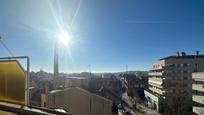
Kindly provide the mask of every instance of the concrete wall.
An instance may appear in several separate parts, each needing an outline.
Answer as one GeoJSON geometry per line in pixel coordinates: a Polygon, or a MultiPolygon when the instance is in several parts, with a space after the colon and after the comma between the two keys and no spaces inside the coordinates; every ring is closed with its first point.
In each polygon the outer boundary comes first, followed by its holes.
{"type": "Polygon", "coordinates": [[[159,60],[157,61],[156,61],[152,64],[151,69],[152,70],[162,69],[163,66],[165,66],[165,60],[159,60]]]}
{"type": "Polygon", "coordinates": [[[155,109],[158,113],[160,108],[160,106],[159,108],[160,102],[159,103],[160,100],[158,99],[160,98],[154,95],[150,92],[146,90],[144,91],[145,95],[145,99],[146,98],[148,102],[148,106],[153,109],[155,109]]]}

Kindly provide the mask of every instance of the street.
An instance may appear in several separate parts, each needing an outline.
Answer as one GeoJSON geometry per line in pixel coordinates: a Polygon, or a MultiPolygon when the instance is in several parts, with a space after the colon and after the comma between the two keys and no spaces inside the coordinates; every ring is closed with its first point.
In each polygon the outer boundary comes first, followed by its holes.
{"type": "MultiPolygon", "coordinates": [[[[144,105],[144,104],[138,102],[135,103],[135,102],[133,98],[128,96],[127,91],[127,87],[126,87],[124,92],[122,94],[121,103],[122,109],[119,109],[118,114],[119,115],[160,115],[159,113],[153,110],[152,110],[144,105]],[[135,104],[134,106],[134,102],[135,104]]],[[[121,82],[122,82],[123,86],[125,86],[124,83],[123,79],[121,82]]]]}

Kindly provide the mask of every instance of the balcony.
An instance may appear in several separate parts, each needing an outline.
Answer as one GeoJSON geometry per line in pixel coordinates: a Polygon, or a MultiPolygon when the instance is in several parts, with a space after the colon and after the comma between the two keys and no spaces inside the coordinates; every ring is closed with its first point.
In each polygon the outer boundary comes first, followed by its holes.
{"type": "Polygon", "coordinates": [[[165,67],[163,66],[159,66],[155,68],[153,67],[152,66],[152,70],[161,70],[165,67]]]}
{"type": "Polygon", "coordinates": [[[193,112],[199,115],[204,115],[204,107],[199,107],[193,106],[193,112]]]}
{"type": "Polygon", "coordinates": [[[151,92],[151,91],[144,90],[144,93],[146,98],[150,98],[150,99],[155,101],[156,102],[160,101],[159,100],[159,96],[157,96],[152,93],[151,92]]]}
{"type": "Polygon", "coordinates": [[[204,96],[193,95],[192,99],[193,97],[193,101],[198,102],[196,103],[204,104],[204,96]]]}
{"type": "Polygon", "coordinates": [[[163,72],[149,72],[148,75],[151,76],[162,76],[163,74],[163,72]]]}
{"type": "Polygon", "coordinates": [[[149,78],[148,83],[153,86],[157,87],[162,88],[163,80],[165,79],[161,78],[149,78]]]}
{"type": "Polygon", "coordinates": [[[165,91],[163,90],[151,87],[149,87],[149,91],[150,90],[161,95],[163,95],[165,91]]]}
{"type": "Polygon", "coordinates": [[[200,84],[192,84],[192,89],[195,90],[204,92],[204,85],[200,84]]]}
{"type": "Polygon", "coordinates": [[[204,72],[197,72],[199,73],[194,73],[192,74],[192,78],[196,80],[197,81],[204,81],[204,72]]]}

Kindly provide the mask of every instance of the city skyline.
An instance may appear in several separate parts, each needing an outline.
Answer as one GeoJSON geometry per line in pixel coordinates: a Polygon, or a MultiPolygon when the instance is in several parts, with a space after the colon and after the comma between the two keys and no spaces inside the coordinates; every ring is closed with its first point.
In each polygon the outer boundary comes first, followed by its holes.
{"type": "MultiPolygon", "coordinates": [[[[28,55],[31,59],[31,71],[37,71],[41,69],[49,72],[53,72],[54,43],[56,42],[55,33],[59,32],[61,28],[64,29],[73,35],[73,42],[68,46],[63,46],[60,48],[59,67],[59,71],[69,73],[89,71],[89,65],[91,65],[91,72],[110,72],[125,71],[127,65],[129,65],[129,70],[150,70],[149,66],[160,57],[171,55],[176,55],[176,51],[184,51],[188,54],[192,54],[199,50],[202,55],[204,51],[203,41],[204,19],[203,11],[204,13],[204,2],[201,0],[193,1],[195,0],[169,0],[165,1],[159,0],[154,0],[150,1],[146,0],[139,0],[126,2],[121,0],[117,1],[115,0],[111,1],[107,0],[102,1],[86,0],[77,0],[73,1],[69,0],[65,1],[65,0],[58,1],[58,0],[35,1],[27,0],[16,1],[6,0],[1,0],[0,9],[0,35],[4,36],[3,42],[8,46],[15,56],[22,55],[28,55]]],[[[10,56],[8,52],[0,45],[1,50],[0,55],[2,57],[10,56]]]]}

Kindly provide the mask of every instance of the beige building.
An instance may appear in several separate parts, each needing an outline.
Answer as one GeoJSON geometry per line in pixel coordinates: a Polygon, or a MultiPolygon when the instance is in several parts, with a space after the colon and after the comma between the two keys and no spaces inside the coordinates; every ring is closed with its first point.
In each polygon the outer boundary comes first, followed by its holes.
{"type": "Polygon", "coordinates": [[[146,96],[148,106],[155,110],[159,112],[163,112],[170,106],[169,110],[175,111],[191,111],[192,107],[192,103],[191,99],[192,95],[192,90],[191,86],[192,82],[192,74],[193,72],[202,71],[204,70],[204,55],[199,55],[199,52],[196,52],[196,55],[186,55],[184,52],[180,53],[178,52],[176,56],[171,56],[160,59],[152,64],[152,68],[149,73],[149,78],[148,82],[149,86],[148,90],[145,90],[145,98],[146,96]],[[175,107],[175,110],[172,109],[175,107]]]}
{"type": "Polygon", "coordinates": [[[59,90],[55,90],[50,92],[48,96],[48,107],[51,108],[63,108],[66,110],[71,112],[72,114],[73,115],[112,115],[112,101],[109,100],[97,95],[91,93],[87,91],[80,88],[66,88],[68,89],[59,90]]]}
{"type": "Polygon", "coordinates": [[[193,112],[196,114],[200,115],[204,115],[204,72],[195,72],[197,73],[193,73],[192,76],[193,82],[192,86],[193,94],[192,98],[193,102],[193,112]]]}
{"type": "Polygon", "coordinates": [[[66,88],[71,87],[77,87],[88,88],[89,84],[89,78],[87,77],[67,77],[65,80],[65,86],[66,88]]]}

